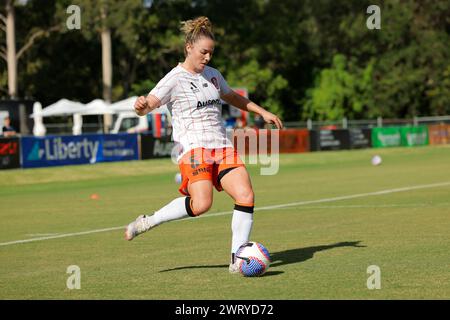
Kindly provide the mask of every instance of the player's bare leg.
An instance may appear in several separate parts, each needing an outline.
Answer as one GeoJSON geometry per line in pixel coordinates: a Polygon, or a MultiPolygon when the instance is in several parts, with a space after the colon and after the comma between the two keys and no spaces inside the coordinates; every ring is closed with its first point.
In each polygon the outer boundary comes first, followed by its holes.
{"type": "Polygon", "coordinates": [[[208,180],[201,180],[188,185],[188,188],[190,196],[177,198],[156,212],[152,215],[141,215],[127,226],[125,232],[125,239],[130,241],[139,235],[150,230],[155,227],[165,222],[186,218],[190,216],[193,217],[197,216],[209,210],[212,203],[212,183],[208,180]]]}
{"type": "Polygon", "coordinates": [[[198,216],[206,212],[211,208],[213,200],[213,183],[209,180],[200,180],[193,183],[188,183],[188,190],[191,197],[191,206],[192,212],[194,216],[198,216]]]}

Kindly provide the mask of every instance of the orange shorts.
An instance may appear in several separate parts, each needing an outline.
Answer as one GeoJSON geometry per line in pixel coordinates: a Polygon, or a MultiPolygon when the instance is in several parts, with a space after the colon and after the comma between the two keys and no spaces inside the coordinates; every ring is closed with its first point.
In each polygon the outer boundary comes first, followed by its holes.
{"type": "Polygon", "coordinates": [[[245,166],[234,148],[229,147],[227,148],[208,149],[202,148],[195,148],[186,153],[179,161],[179,166],[182,178],[182,181],[179,190],[182,195],[189,195],[188,188],[188,184],[201,180],[210,180],[218,191],[223,191],[220,181],[224,174],[234,168],[245,166]]]}

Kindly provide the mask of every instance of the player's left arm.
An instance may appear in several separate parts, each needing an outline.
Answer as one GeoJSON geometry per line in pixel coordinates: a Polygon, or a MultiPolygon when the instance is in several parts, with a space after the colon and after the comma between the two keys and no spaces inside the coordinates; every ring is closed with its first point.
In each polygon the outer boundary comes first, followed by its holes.
{"type": "Polygon", "coordinates": [[[264,119],[266,123],[274,124],[278,129],[282,129],[283,127],[282,121],[275,115],[253,102],[247,98],[240,95],[233,90],[230,91],[230,92],[221,96],[221,98],[229,104],[234,106],[242,110],[256,113],[260,115],[264,119]]]}

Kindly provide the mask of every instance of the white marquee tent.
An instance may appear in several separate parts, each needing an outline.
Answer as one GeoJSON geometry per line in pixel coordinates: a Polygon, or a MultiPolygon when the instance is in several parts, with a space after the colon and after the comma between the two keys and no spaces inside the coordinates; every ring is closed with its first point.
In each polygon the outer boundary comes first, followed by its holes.
{"type": "Polygon", "coordinates": [[[78,113],[82,115],[94,115],[111,114],[115,113],[111,108],[110,104],[101,99],[95,99],[76,112],[74,113],[78,113]]]}
{"type": "MultiPolygon", "coordinates": [[[[82,116],[93,115],[116,114],[126,117],[137,116],[134,111],[134,104],[138,96],[133,96],[123,100],[110,104],[101,99],[96,99],[87,104],[84,104],[66,99],[62,99],[52,104],[41,110],[39,109],[30,116],[31,118],[35,118],[35,122],[43,117],[62,116],[73,116],[73,135],[81,134],[83,122],[82,116]]],[[[166,114],[170,117],[170,113],[166,105],[164,105],[152,111],[152,114],[166,114]]],[[[140,122],[144,123],[145,119],[140,119],[140,122]]]]}
{"type": "MultiPolygon", "coordinates": [[[[40,111],[40,116],[44,117],[57,116],[69,116],[82,110],[85,106],[84,104],[66,99],[62,99],[48,106],[40,111]]],[[[29,117],[34,118],[35,114],[34,113],[29,117]]]]}
{"type": "MultiPolygon", "coordinates": [[[[138,97],[134,96],[114,103],[110,105],[110,107],[115,113],[130,112],[134,112],[134,104],[138,97]]],[[[166,105],[162,105],[162,106],[152,111],[152,113],[158,113],[166,114],[170,113],[166,105]]]]}
{"type": "Polygon", "coordinates": [[[111,106],[110,106],[113,111],[117,113],[124,112],[134,112],[134,104],[138,97],[134,96],[111,104],[111,106]]]}
{"type": "MultiPolygon", "coordinates": [[[[124,112],[134,112],[134,104],[137,98],[136,95],[117,102],[110,104],[101,99],[96,99],[87,104],[84,104],[66,99],[62,99],[44,108],[40,113],[41,117],[62,116],[70,116],[75,114],[88,115],[117,114],[124,112]]],[[[168,113],[169,111],[165,105],[153,111],[153,113],[168,113]]],[[[30,117],[34,119],[34,112],[30,117]]]]}

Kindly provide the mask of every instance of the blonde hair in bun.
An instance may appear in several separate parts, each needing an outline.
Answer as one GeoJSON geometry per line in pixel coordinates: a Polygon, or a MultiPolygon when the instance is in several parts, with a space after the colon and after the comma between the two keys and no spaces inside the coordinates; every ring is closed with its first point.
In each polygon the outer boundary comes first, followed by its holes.
{"type": "MultiPolygon", "coordinates": [[[[212,24],[208,18],[204,16],[202,16],[194,19],[181,22],[181,30],[185,36],[185,44],[191,44],[195,43],[198,39],[202,37],[206,37],[214,40],[214,36],[212,28],[212,24]]],[[[187,57],[187,52],[185,47],[185,54],[187,57]]]]}

